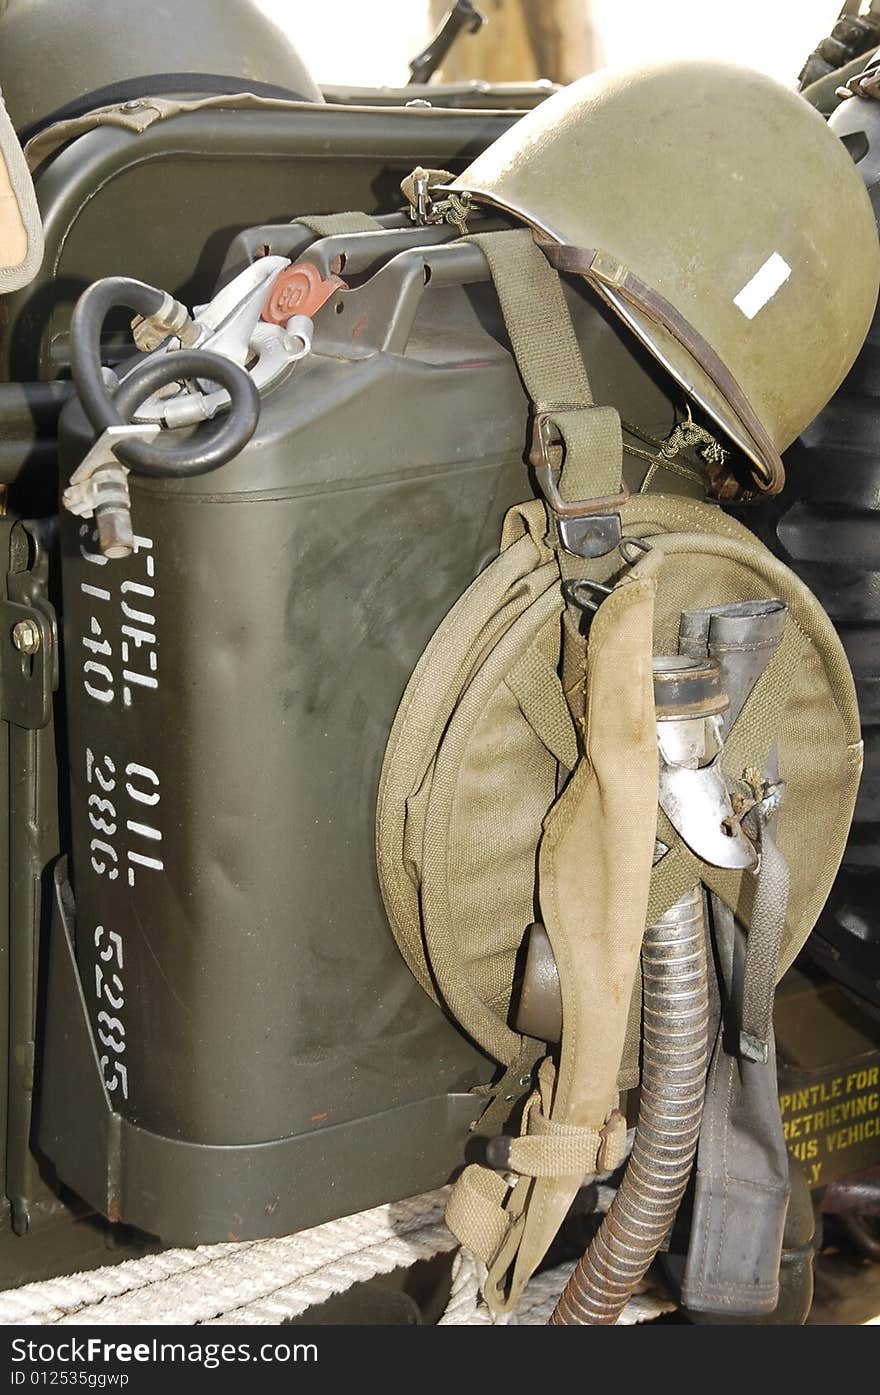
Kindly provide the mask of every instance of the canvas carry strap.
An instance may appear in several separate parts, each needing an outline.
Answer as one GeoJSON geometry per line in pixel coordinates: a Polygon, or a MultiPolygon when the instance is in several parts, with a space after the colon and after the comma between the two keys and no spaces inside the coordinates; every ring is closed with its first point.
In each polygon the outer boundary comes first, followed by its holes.
{"type": "Polygon", "coordinates": [[[533,407],[530,461],[556,527],[560,572],[565,579],[582,575],[581,557],[597,557],[613,550],[621,536],[618,510],[629,494],[622,482],[623,439],[620,417],[614,408],[595,405],[584,363],[559,278],[536,245],[529,229],[471,235],[466,240],[482,248],[493,278],[516,362],[533,407]]]}
{"type": "Polygon", "coordinates": [[[540,851],[539,888],[542,917],[556,957],[563,997],[563,1034],[557,1075],[549,1058],[541,1066],[538,1091],[525,1110],[522,1138],[512,1143],[505,1165],[519,1176],[512,1182],[478,1165],[468,1167],[454,1189],[447,1216],[451,1230],[489,1266],[485,1297],[497,1312],[509,1309],[544,1256],[585,1176],[611,1170],[623,1159],[626,1125],[617,1111],[617,1080],[644,929],[657,803],[657,760],[651,676],[654,577],[622,580],[602,606],[591,628],[586,665],[588,721],[585,754],[547,819],[540,851]]]}
{"type": "MultiPolygon", "coordinates": [[[[656,822],[658,760],[653,718],[652,637],[658,554],[620,580],[593,621],[587,643],[571,625],[566,625],[566,695],[584,746],[571,778],[545,821],[539,856],[539,896],[544,924],[556,958],[563,999],[563,1028],[558,1073],[548,1057],[540,1067],[538,1088],[525,1109],[520,1138],[509,1143],[505,1166],[517,1176],[512,1186],[498,1174],[477,1165],[469,1166],[456,1186],[447,1215],[451,1228],[488,1266],[486,1297],[496,1311],[509,1309],[547,1251],[585,1175],[613,1169],[623,1157],[626,1129],[617,1109],[617,1082],[643,934],[656,822]]],[[[475,236],[489,263],[521,376],[534,405],[536,434],[543,432],[536,468],[549,470],[541,486],[563,503],[577,497],[585,520],[621,503],[622,433],[616,411],[596,407],[559,281],[526,230],[475,236]]],[[[564,529],[556,528],[556,559],[562,576],[582,574],[583,559],[566,551],[564,529]]],[[[578,753],[561,746],[560,754],[569,765],[578,753]]],[[[568,721],[558,722],[559,733],[571,731],[568,721]]],[[[527,693],[519,701],[528,710],[527,693]]]]}
{"type": "Polygon", "coordinates": [[[325,215],[313,215],[296,217],[295,223],[313,232],[320,238],[355,233],[379,231],[382,225],[372,216],[360,212],[352,211],[325,215]]]}

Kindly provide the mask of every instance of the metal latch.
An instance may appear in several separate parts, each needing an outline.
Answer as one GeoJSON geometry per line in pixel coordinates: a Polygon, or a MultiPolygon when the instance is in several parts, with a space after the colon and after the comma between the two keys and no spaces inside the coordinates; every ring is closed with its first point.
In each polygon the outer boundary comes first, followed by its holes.
{"type": "Polygon", "coordinates": [[[47,597],[48,575],[48,552],[54,533],[54,525],[46,520],[15,522],[9,535],[9,569],[4,578],[0,572],[0,719],[14,726],[29,730],[38,730],[47,726],[52,716],[52,696],[59,683],[57,621],[54,609],[47,597]]]}
{"type": "Polygon", "coordinates": [[[114,452],[114,446],[126,440],[154,441],[161,428],[157,423],[137,423],[108,427],[95,442],[73,474],[62,498],[63,506],[76,516],[88,518],[95,516],[98,541],[101,552],[109,558],[123,558],[131,554],[134,544],[128,483],[128,468],[119,461],[114,452]]]}
{"type": "Polygon", "coordinates": [[[52,710],[52,668],[50,660],[53,644],[52,627],[46,615],[33,607],[6,600],[0,600],[0,632],[2,636],[2,657],[0,661],[0,718],[10,724],[32,730],[40,729],[48,724],[52,710]]]}
{"type": "Polygon", "coordinates": [[[557,480],[562,461],[555,467],[551,453],[555,450],[561,457],[561,448],[552,412],[539,412],[534,416],[531,448],[529,459],[546,502],[554,516],[561,546],[568,552],[584,558],[603,557],[620,544],[622,536],[619,508],[631,497],[628,488],[622,482],[620,492],[616,495],[580,501],[567,501],[560,495],[557,480]]]}

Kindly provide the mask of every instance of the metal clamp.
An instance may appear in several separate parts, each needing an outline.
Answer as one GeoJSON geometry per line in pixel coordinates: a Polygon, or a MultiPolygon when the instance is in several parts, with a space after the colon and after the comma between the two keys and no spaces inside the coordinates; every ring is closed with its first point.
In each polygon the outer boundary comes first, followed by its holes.
{"type": "MultiPolygon", "coordinates": [[[[291,267],[287,257],[267,256],[255,261],[219,291],[209,304],[194,308],[192,346],[223,356],[246,368],[261,394],[279,382],[295,363],[308,356],[312,349],[313,325],[311,317],[292,313],[284,322],[263,319],[263,313],[278,278],[291,267]]],[[[231,404],[227,388],[211,389],[210,380],[158,389],[134,410],[135,423],[161,423],[172,429],[196,424],[213,418],[231,404]]],[[[178,340],[170,339],[164,351],[175,350],[178,340]]]]}
{"type": "Polygon", "coordinates": [[[463,237],[467,232],[467,221],[471,213],[471,195],[466,192],[456,192],[446,185],[432,182],[430,175],[444,172],[434,172],[418,167],[404,184],[404,191],[410,203],[410,217],[418,226],[429,226],[446,223],[456,228],[463,237]],[[435,190],[444,194],[443,198],[438,199],[434,197],[435,190]]]}
{"type": "MultiPolygon", "coordinates": [[[[595,613],[604,600],[614,591],[615,587],[590,578],[579,578],[564,581],[562,587],[563,595],[567,604],[575,605],[584,613],[595,613]]],[[[636,563],[629,553],[633,548],[641,558],[653,550],[651,545],[646,540],[632,537],[622,537],[619,544],[620,555],[627,567],[633,567],[636,563]]]]}
{"type": "Polygon", "coordinates": [[[621,543],[622,533],[619,509],[631,497],[628,488],[622,482],[619,494],[586,500],[566,501],[559,492],[557,478],[562,465],[554,466],[550,451],[563,447],[557,428],[554,436],[554,413],[545,411],[534,414],[529,460],[545,500],[554,516],[561,545],[567,552],[586,558],[605,556],[621,543]]]}
{"type": "Polygon", "coordinates": [[[159,424],[126,424],[108,427],[95,442],[73,474],[62,498],[63,507],[78,517],[95,517],[100,551],[109,558],[122,558],[131,554],[134,544],[127,467],[115,456],[115,447],[126,440],[153,441],[160,431],[159,424]]]}
{"type": "Polygon", "coordinates": [[[131,322],[133,338],[139,350],[145,353],[154,351],[170,336],[176,336],[185,347],[193,347],[199,336],[199,329],[194,323],[184,305],[165,292],[160,310],[150,316],[137,315],[131,322]]]}

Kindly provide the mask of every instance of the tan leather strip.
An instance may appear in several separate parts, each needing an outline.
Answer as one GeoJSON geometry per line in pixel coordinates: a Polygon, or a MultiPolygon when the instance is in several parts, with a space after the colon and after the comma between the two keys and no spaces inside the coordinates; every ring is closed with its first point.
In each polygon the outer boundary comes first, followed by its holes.
{"type": "Polygon", "coordinates": [[[43,232],[33,187],[17,137],[0,95],[0,294],[19,289],[33,279],[41,264],[43,253],[43,232]]]}
{"type": "Polygon", "coordinates": [[[27,234],[20,212],[18,201],[12,189],[5,161],[0,155],[0,264],[5,268],[16,268],[22,264],[27,254],[28,246],[27,234]]]}
{"type": "Polygon", "coordinates": [[[580,275],[600,290],[611,289],[669,332],[703,370],[728,403],[753,443],[764,470],[754,476],[756,486],[763,494],[778,494],[784,486],[785,472],[781,458],[757,414],[733,375],[708,342],[666,299],[611,255],[598,249],[586,249],[542,239],[537,242],[552,265],[559,271],[580,275]]]}

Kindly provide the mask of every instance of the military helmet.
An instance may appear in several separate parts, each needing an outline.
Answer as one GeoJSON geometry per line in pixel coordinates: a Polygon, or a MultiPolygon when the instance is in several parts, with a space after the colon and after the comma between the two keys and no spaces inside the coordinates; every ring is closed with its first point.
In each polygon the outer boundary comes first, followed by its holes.
{"type": "Polygon", "coordinates": [[[846,150],[816,111],[798,95],[757,72],[718,62],[688,61],[591,75],[558,92],[499,138],[452,183],[451,189],[500,208],[531,225],[557,268],[583,274],[692,397],[746,454],[760,489],[776,493],[784,477],[779,456],[828,401],[850,368],[866,336],[877,298],[880,252],[870,200],[846,150]]]}
{"type": "Polygon", "coordinates": [[[146,95],[250,92],[321,102],[320,91],[285,33],[266,16],[254,0],[121,0],[8,0],[0,5],[0,87],[15,128],[26,135],[56,119],[76,116],[101,105],[146,95]]]}

